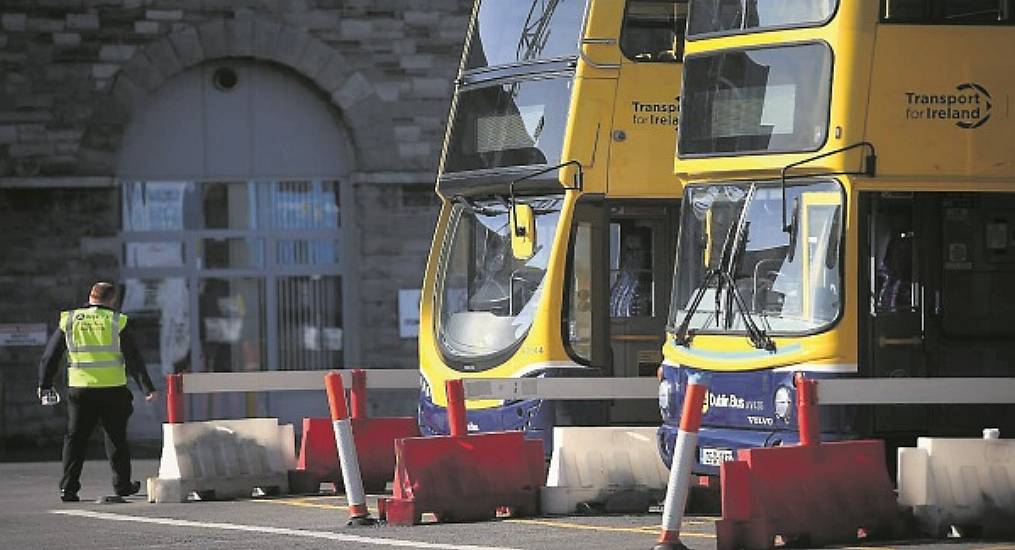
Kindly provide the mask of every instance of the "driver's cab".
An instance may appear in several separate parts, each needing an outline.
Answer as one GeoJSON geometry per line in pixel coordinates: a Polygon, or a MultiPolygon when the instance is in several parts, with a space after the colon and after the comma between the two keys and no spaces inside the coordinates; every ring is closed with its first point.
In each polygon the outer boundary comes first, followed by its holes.
{"type": "MultiPolygon", "coordinates": [[[[569,258],[568,288],[565,299],[565,333],[571,355],[580,362],[599,369],[603,375],[619,377],[654,377],[662,361],[661,350],[664,338],[680,203],[678,199],[610,199],[599,196],[586,196],[576,205],[569,258]]],[[[616,400],[609,404],[609,421],[616,423],[654,423],[658,421],[658,411],[654,403],[641,400],[616,400]]]]}
{"type": "Polygon", "coordinates": [[[840,252],[842,237],[843,195],[837,183],[823,182],[790,185],[783,191],[778,182],[690,186],[682,223],[679,254],[679,268],[676,273],[671,329],[685,322],[689,331],[719,333],[744,331],[746,323],[755,322],[762,330],[789,335],[808,333],[834,322],[841,313],[841,271],[840,252]]]}

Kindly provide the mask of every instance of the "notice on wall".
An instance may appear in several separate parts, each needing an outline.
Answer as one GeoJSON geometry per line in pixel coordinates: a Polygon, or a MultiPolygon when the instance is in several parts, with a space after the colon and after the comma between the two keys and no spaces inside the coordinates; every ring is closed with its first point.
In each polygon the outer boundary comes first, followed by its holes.
{"type": "Polygon", "coordinates": [[[33,346],[45,346],[48,339],[48,333],[46,324],[42,323],[22,323],[20,324],[0,324],[0,347],[33,346]]]}
{"type": "Polygon", "coordinates": [[[399,289],[398,294],[399,328],[399,336],[402,338],[411,338],[418,337],[420,320],[420,301],[421,293],[420,289],[399,289]]]}

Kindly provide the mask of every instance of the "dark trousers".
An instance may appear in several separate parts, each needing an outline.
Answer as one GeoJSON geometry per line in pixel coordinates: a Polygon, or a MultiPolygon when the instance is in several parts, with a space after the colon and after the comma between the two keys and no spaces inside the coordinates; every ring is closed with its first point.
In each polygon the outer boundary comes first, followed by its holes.
{"type": "Polygon", "coordinates": [[[77,493],[80,488],[79,480],[89,441],[96,425],[101,422],[105,435],[105,451],[113,472],[112,484],[115,491],[128,489],[131,484],[130,454],[127,439],[127,422],[133,411],[132,394],[125,386],[108,388],[70,388],[68,399],[68,427],[63,446],[63,476],[60,483],[60,490],[65,493],[77,493]]]}

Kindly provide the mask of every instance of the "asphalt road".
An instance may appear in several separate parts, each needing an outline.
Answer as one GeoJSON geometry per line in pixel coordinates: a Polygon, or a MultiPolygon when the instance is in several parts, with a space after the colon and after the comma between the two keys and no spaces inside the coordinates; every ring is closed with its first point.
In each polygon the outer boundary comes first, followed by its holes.
{"type": "MultiPolygon", "coordinates": [[[[89,461],[84,471],[81,503],[62,503],[56,489],[61,466],[56,462],[0,464],[0,549],[172,549],[379,548],[427,548],[457,550],[544,549],[651,549],[657,537],[660,514],[609,516],[573,516],[499,520],[472,524],[430,524],[412,527],[346,527],[347,514],[343,497],[333,495],[176,504],[148,504],[143,496],[130,497],[128,504],[95,504],[92,500],[109,492],[109,470],[104,461],[89,461]]],[[[957,540],[874,545],[866,547],[884,550],[890,548],[972,550],[1015,550],[1015,544],[957,540]]],[[[685,520],[682,541],[694,550],[714,549],[713,517],[690,517],[685,520]]],[[[156,461],[135,461],[135,478],[142,479],[156,474],[156,461]]]]}

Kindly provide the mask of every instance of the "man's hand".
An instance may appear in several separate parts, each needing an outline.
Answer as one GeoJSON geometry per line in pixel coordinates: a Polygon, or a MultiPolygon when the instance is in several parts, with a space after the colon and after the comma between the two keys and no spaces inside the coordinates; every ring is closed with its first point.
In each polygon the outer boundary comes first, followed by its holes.
{"type": "Polygon", "coordinates": [[[145,396],[145,400],[148,402],[152,402],[156,399],[158,395],[157,391],[152,391],[148,392],[145,396]]]}
{"type": "Polygon", "coordinates": [[[61,399],[59,394],[52,388],[45,388],[39,387],[37,390],[37,395],[42,405],[47,406],[55,405],[59,403],[61,399]]]}

